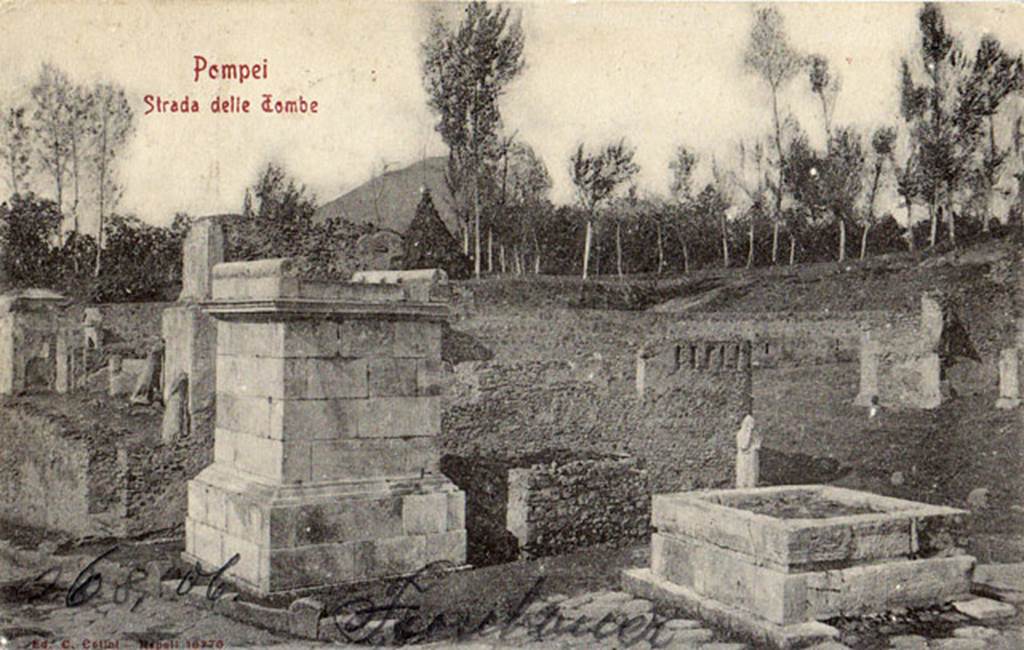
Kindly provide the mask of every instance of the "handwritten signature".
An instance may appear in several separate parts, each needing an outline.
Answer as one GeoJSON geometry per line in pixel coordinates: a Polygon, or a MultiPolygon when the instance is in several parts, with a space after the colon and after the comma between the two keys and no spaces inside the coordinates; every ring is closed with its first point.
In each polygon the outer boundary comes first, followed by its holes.
{"type": "MultiPolygon", "coordinates": [[[[580,638],[591,634],[597,641],[616,636],[620,645],[627,647],[645,641],[653,648],[663,648],[672,642],[674,634],[664,628],[669,619],[655,613],[626,616],[611,610],[599,619],[592,620],[585,615],[565,616],[557,603],[544,604],[540,597],[546,577],[540,576],[503,617],[497,607],[490,607],[475,622],[468,611],[440,612],[427,617],[421,605],[402,601],[408,594],[427,592],[455,567],[448,561],[440,561],[428,565],[411,575],[389,584],[384,602],[379,604],[369,597],[361,596],[344,601],[326,611],[325,616],[332,620],[343,641],[354,643],[366,643],[383,636],[386,626],[391,626],[391,644],[400,645],[447,639],[461,640],[494,636],[503,641],[520,629],[537,640],[567,636],[580,638]]],[[[64,595],[65,606],[72,608],[84,606],[103,592],[104,578],[98,566],[101,561],[115,553],[120,547],[114,546],[96,557],[78,573],[64,595]]],[[[214,571],[205,572],[197,561],[178,582],[174,592],[180,596],[190,593],[199,581],[207,578],[205,598],[210,601],[217,601],[226,590],[225,572],[240,561],[240,555],[236,554],[214,571]]],[[[114,585],[113,599],[116,604],[124,604],[134,597],[130,611],[134,612],[149,595],[137,586],[149,578],[147,568],[135,566],[131,569],[126,578],[114,585]]],[[[21,583],[21,595],[28,601],[37,599],[56,589],[63,570],[56,566],[21,583]]]]}
{"type": "MultiPolygon", "coordinates": [[[[65,606],[71,608],[80,607],[90,602],[103,591],[104,577],[98,567],[99,563],[119,550],[119,546],[113,546],[96,557],[78,573],[64,595],[65,606]]],[[[226,571],[240,561],[240,555],[236,554],[215,571],[205,572],[198,562],[185,573],[176,586],[175,592],[181,596],[189,594],[200,579],[209,578],[205,596],[209,601],[215,601],[222,596],[226,587],[223,578],[226,571]]],[[[130,611],[134,612],[144,601],[147,594],[137,586],[150,577],[147,568],[136,566],[131,568],[126,578],[114,586],[113,599],[116,604],[125,604],[132,596],[136,597],[130,611]]],[[[59,566],[53,566],[40,574],[24,581],[20,586],[20,594],[28,601],[35,600],[57,588],[64,570],[59,566]]]]}

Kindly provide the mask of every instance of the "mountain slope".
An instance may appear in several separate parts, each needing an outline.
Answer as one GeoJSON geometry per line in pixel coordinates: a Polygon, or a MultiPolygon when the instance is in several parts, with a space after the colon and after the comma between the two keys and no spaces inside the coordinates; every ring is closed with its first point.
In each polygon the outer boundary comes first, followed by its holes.
{"type": "Polygon", "coordinates": [[[323,204],[317,209],[314,218],[319,222],[332,218],[343,218],[356,224],[369,223],[404,234],[412,220],[419,202],[422,187],[428,188],[433,196],[436,208],[442,220],[454,236],[459,232],[457,219],[450,206],[450,196],[445,183],[446,157],[431,157],[401,169],[389,171],[368,181],[334,200],[323,204]]]}

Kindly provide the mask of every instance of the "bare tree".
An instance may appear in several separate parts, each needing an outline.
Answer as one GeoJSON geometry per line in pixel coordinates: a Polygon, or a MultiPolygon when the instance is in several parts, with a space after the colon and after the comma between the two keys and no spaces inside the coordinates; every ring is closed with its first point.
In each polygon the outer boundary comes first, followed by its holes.
{"type": "MultiPolygon", "coordinates": [[[[693,177],[699,157],[683,145],[678,145],[674,155],[669,164],[671,175],[670,193],[676,208],[677,216],[676,230],[682,248],[684,265],[684,273],[689,273],[689,243],[686,234],[686,221],[694,200],[693,191],[693,177]]],[[[662,272],[664,265],[664,249],[661,218],[656,218],[658,253],[658,273],[662,272]]]]}
{"type": "Polygon", "coordinates": [[[841,79],[830,71],[828,60],[819,55],[813,55],[808,59],[809,71],[809,81],[812,92],[820,101],[826,138],[826,149],[831,150],[832,132],[832,123],[836,102],[841,86],[841,79]]]}
{"type": "Polygon", "coordinates": [[[97,278],[101,271],[104,227],[106,216],[115,206],[121,195],[121,189],[114,172],[114,164],[118,156],[123,150],[134,128],[134,115],[122,88],[108,83],[100,83],[92,91],[89,155],[96,181],[98,220],[97,247],[94,273],[97,278]]]}
{"type": "Polygon", "coordinates": [[[891,163],[896,139],[896,129],[892,127],[879,127],[873,134],[871,143],[872,151],[872,157],[870,171],[871,175],[863,218],[863,226],[859,258],[863,260],[866,256],[868,234],[875,221],[875,207],[885,166],[887,161],[891,163]]]}
{"type": "Polygon", "coordinates": [[[9,108],[3,116],[3,120],[0,124],[0,153],[8,169],[7,181],[13,194],[18,194],[24,187],[24,183],[32,169],[31,159],[32,155],[31,140],[31,133],[26,120],[26,110],[23,106],[9,108]]]}
{"type": "Polygon", "coordinates": [[[774,6],[756,9],[755,20],[744,56],[744,64],[747,70],[761,78],[770,90],[774,132],[776,178],[773,188],[775,202],[773,216],[772,264],[777,263],[779,230],[781,221],[784,188],[783,181],[783,170],[785,166],[785,156],[783,144],[783,124],[779,104],[779,95],[787,83],[793,79],[804,65],[804,58],[790,45],[781,14],[774,6]]]}
{"type": "Polygon", "coordinates": [[[634,161],[635,151],[622,141],[615,144],[606,145],[601,151],[590,155],[585,152],[583,144],[580,144],[570,160],[570,175],[581,205],[586,213],[585,235],[582,278],[586,280],[588,276],[590,253],[593,235],[593,226],[598,207],[614,193],[617,188],[631,180],[640,169],[634,161]]]}
{"type": "Polygon", "coordinates": [[[55,191],[55,201],[59,210],[63,211],[64,185],[70,164],[71,144],[67,129],[69,110],[73,88],[66,75],[52,64],[44,63],[39,75],[31,90],[34,106],[32,126],[36,142],[36,152],[42,168],[52,177],[55,191]]]}

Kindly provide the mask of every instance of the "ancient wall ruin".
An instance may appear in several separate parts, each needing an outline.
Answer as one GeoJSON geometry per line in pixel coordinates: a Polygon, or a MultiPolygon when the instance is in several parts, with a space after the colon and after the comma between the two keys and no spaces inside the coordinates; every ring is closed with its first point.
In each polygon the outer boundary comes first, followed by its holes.
{"type": "Polygon", "coordinates": [[[473,565],[488,565],[512,561],[524,556],[554,555],[597,544],[628,544],[645,538],[649,531],[650,495],[647,475],[634,459],[623,455],[589,454],[572,450],[548,450],[537,453],[503,458],[492,456],[465,457],[449,455],[442,459],[442,471],[466,493],[467,558],[473,565]]]}
{"type": "Polygon", "coordinates": [[[577,362],[556,359],[503,362],[497,360],[455,365],[451,396],[443,415],[442,448],[447,453],[463,456],[509,457],[549,449],[571,449],[589,453],[625,453],[640,461],[649,474],[652,489],[664,491],[731,483],[734,474],[735,432],[751,407],[751,374],[749,341],[676,341],[651,345],[644,354],[647,375],[645,395],[638,397],[636,357],[591,357],[577,362]],[[719,363],[721,347],[734,363],[719,363]],[[677,363],[676,347],[688,350],[677,363]],[[690,344],[701,350],[690,360],[690,344]]]}

